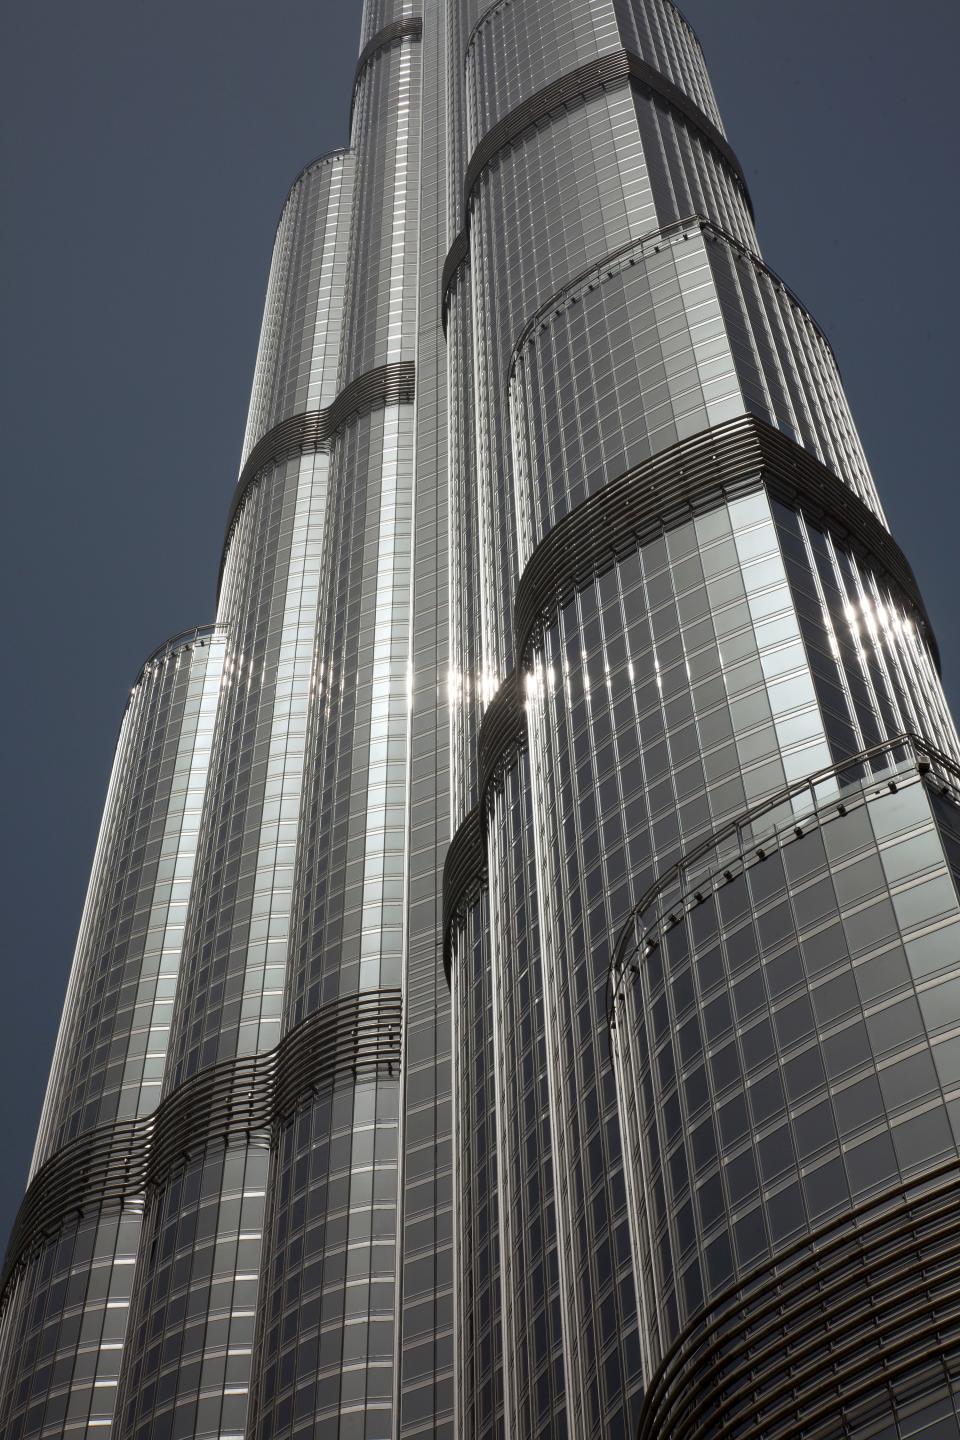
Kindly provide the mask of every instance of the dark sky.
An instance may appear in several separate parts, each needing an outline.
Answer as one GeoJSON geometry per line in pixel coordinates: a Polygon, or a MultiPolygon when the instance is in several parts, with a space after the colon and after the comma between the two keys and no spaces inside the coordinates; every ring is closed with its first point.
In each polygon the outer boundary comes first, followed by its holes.
{"type": "MultiPolygon", "coordinates": [[[[3,987],[0,1014],[0,1113],[6,1161],[0,1169],[0,1246],[20,1198],[50,1060],[114,744],[127,691],[147,653],[170,633],[211,619],[222,532],[238,460],[274,228],[287,185],[305,161],[344,142],[360,0],[5,0],[0,21],[2,119],[2,318],[3,592],[6,692],[1,710],[3,987]]],[[[766,258],[808,304],[833,341],[894,531],[917,570],[939,635],[949,696],[960,700],[960,646],[954,608],[959,504],[951,430],[957,406],[954,348],[960,317],[955,280],[957,223],[955,57],[960,41],[960,6],[951,0],[690,0],[684,7],[704,43],[730,137],[750,180],[766,258]]]]}

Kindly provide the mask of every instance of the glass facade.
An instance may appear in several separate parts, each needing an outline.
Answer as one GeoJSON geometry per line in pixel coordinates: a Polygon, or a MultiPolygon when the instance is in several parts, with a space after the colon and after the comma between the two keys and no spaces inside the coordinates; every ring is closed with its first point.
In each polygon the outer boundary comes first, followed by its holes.
{"type": "Polygon", "coordinates": [[[697,38],[670,0],[357,0],[360,41],[347,147],[311,162],[294,181],[278,223],[237,488],[229,507],[214,624],[167,641],[138,676],[123,721],[28,1188],[9,1243],[0,1294],[0,1431],[12,1440],[101,1434],[111,1440],[483,1440],[668,1440],[960,1436],[960,1315],[955,1277],[960,1151],[960,748],[940,685],[936,646],[911,569],[889,532],[829,343],[802,303],[760,258],[745,176],[725,134],[697,38]]]}

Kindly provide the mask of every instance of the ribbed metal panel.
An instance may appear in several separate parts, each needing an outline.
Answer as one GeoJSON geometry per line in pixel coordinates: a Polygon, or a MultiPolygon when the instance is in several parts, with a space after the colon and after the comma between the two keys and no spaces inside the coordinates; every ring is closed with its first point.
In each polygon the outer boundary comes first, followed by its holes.
{"type": "Polygon", "coordinates": [[[786,436],[752,416],[742,416],[676,445],[611,481],[560,521],[537,547],[524,570],[515,597],[514,626],[518,656],[526,659],[539,623],[586,583],[653,535],[731,497],[762,484],[778,498],[805,511],[850,543],[898,587],[918,618],[936,661],[940,663],[932,628],[909,562],[882,523],[843,481],[786,436]]]}
{"type": "Polygon", "coordinates": [[[454,836],[447,853],[443,873],[443,908],[442,913],[444,965],[449,984],[453,923],[461,918],[466,909],[478,896],[487,878],[486,852],[479,806],[469,814],[454,836]]]}
{"type": "Polygon", "coordinates": [[[848,1433],[842,1417],[860,1400],[960,1348],[960,1306],[956,1292],[956,1267],[960,1253],[960,1177],[955,1160],[910,1183],[894,1186],[800,1240],[717,1299],[676,1342],[648,1389],[637,1440],[775,1440],[782,1436],[825,1437],[848,1433]]]}
{"type": "Polygon", "coordinates": [[[390,404],[412,403],[415,395],[415,363],[397,362],[367,373],[349,384],[329,407],[315,411],[301,413],[282,421],[261,438],[251,452],[240,474],[228,518],[224,546],[225,551],[251,486],[266,468],[303,454],[314,452],[328,445],[339,429],[351,419],[390,404]]]}
{"type": "Polygon", "coordinates": [[[360,993],[326,1005],[284,1038],[275,1050],[208,1068],[176,1089],[152,1114],[138,1121],[118,1123],[90,1133],[57,1153],[36,1175],[18,1212],[7,1250],[0,1286],[5,1292],[16,1269],[68,1219],[83,1213],[121,1207],[126,1201],[163,1183],[176,1167],[217,1140],[224,1144],[253,1132],[268,1132],[288,1118],[304,1099],[340,1076],[381,1071],[400,1074],[402,1003],[399,989],[360,993]]]}

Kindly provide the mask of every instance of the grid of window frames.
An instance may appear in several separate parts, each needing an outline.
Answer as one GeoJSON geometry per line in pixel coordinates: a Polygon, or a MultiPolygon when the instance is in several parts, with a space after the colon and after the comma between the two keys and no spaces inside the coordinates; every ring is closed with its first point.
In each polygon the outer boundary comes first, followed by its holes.
{"type": "MultiPolygon", "coordinates": [[[[508,616],[520,568],[514,501],[517,482],[511,475],[513,457],[506,397],[511,345],[529,318],[587,264],[617,250],[621,244],[679,219],[678,203],[702,205],[707,219],[729,227],[749,245],[754,235],[744,198],[737,185],[674,111],[626,88],[589,97],[572,110],[558,109],[545,124],[529,130],[497,157],[480,178],[471,202],[471,265],[473,276],[476,396],[476,456],[480,495],[481,611],[484,657],[481,668],[488,689],[495,688],[514,662],[508,616]],[[649,149],[652,134],[662,137],[662,147],[649,149]]],[[[488,9],[467,46],[466,154],[506,110],[541,89],[572,45],[571,64],[616,48],[618,30],[613,5],[573,4],[567,18],[532,6],[496,5],[488,9]]],[[[680,49],[693,54],[697,45],[669,6],[656,6],[658,24],[639,22],[648,47],[669,70],[674,48],[658,46],[652,36],[663,24],[683,37],[680,49]]]]}
{"type": "MultiPolygon", "coordinates": [[[[654,874],[713,824],[836,755],[842,718],[860,734],[887,734],[929,718],[927,734],[952,743],[934,666],[908,605],[847,548],[799,515],[792,521],[808,560],[803,578],[780,537],[792,523],[761,491],[674,531],[588,588],[549,625],[529,664],[528,696],[534,829],[521,870],[535,875],[543,947],[545,1036],[561,1271],[566,1257],[567,1398],[584,1433],[629,1433],[639,1415],[642,1370],[615,1086],[606,1039],[606,969],[614,927],[654,874]],[[864,632],[851,636],[851,607],[866,598],[864,632]],[[836,611],[846,603],[842,652],[833,640],[836,611]],[[799,598],[804,581],[819,603],[799,598]],[[814,658],[819,646],[839,667],[814,658]]],[[[524,565],[553,524],[603,484],[647,456],[739,413],[756,413],[822,458],[883,518],[828,345],[790,292],[759,262],[746,197],[711,145],[668,105],[639,88],[590,96],[523,133],[482,172],[467,203],[472,255],[448,296],[448,343],[452,430],[472,418],[474,454],[452,456],[452,494],[472,489],[456,520],[452,580],[481,635],[478,656],[459,635],[463,663],[452,672],[453,742],[462,754],[475,732],[471,684],[484,708],[515,661],[511,603],[524,565]],[[469,554],[473,469],[478,496],[476,553],[469,554]]],[[[532,6],[490,6],[467,44],[462,154],[468,156],[503,115],[591,54],[618,48],[600,5],[543,44],[544,11],[532,6]]],[[[502,1247],[505,1402],[510,1426],[520,1425],[515,1308],[508,1097],[526,1070],[510,1042],[510,988],[491,1012],[498,1111],[494,1134],[502,1247]]],[[[497,827],[511,811],[511,778],[494,794],[486,858],[491,887],[488,957],[500,995],[518,942],[507,905],[509,859],[497,827]]],[[[459,815],[475,801],[471,755],[460,760],[459,815]]],[[[468,1274],[462,1269],[462,1327],[476,1322],[468,1274]]],[[[474,1083],[470,1049],[456,1052],[458,1087],[474,1083]]],[[[667,7],[635,6],[647,25],[667,7]]]]}
{"type": "Polygon", "coordinates": [[[294,183],[283,210],[275,242],[241,463],[245,462],[255,444],[285,418],[329,406],[336,394],[348,248],[347,240],[353,210],[355,157],[347,151],[314,160],[294,183]]]}
{"type": "Polygon", "coordinates": [[[624,241],[656,227],[657,219],[629,90],[623,89],[593,96],[573,112],[557,112],[548,125],[525,133],[523,140],[483,173],[473,199],[471,231],[475,401],[475,460],[479,497],[481,607],[484,671],[494,689],[515,663],[510,621],[513,594],[519,578],[517,525],[507,398],[512,345],[527,320],[565,281],[624,241]]]}
{"type": "MultiPolygon", "coordinates": [[[[499,156],[479,181],[471,206],[471,326],[465,333],[457,311],[464,280],[458,280],[448,319],[451,389],[476,381],[474,424],[479,510],[481,656],[473,674],[482,702],[488,702],[512,662],[511,601],[525,552],[516,531],[518,477],[511,474],[518,448],[509,431],[508,389],[514,341],[529,318],[586,265],[681,213],[676,206],[695,194],[695,204],[749,243],[754,237],[742,194],[674,113],[645,96],[623,92],[594,96],[571,112],[559,111],[499,156]],[[693,190],[683,188],[678,178],[692,155],[693,190]],[[473,339],[473,372],[459,357],[473,339]],[[639,134],[644,125],[652,161],[647,161],[639,134]]],[[[613,1161],[594,1175],[593,1237],[575,1249],[570,1225],[560,1249],[573,1256],[565,1299],[568,1337],[583,1335],[586,1355],[570,1388],[578,1425],[599,1428],[603,1411],[626,1434],[623,1391],[632,1387],[635,1411],[639,1390],[639,1350],[628,1276],[629,1250],[622,1182],[610,1217],[602,1187],[617,1172],[612,1080],[607,1062],[599,1094],[607,1131],[613,1131],[613,1161]],[[599,1323],[590,1319],[597,1294],[605,1296],[599,1323]],[[610,1282],[614,1267],[626,1285],[618,1296],[610,1282]]],[[[540,6],[489,6],[470,42],[467,55],[466,155],[505,113],[565,70],[621,44],[612,7],[580,6],[577,16],[547,15],[540,6]],[[545,44],[542,27],[552,28],[545,44]]],[[[457,517],[455,548],[463,593],[468,595],[475,551],[466,504],[457,517]]],[[[519,1057],[502,1036],[507,1021],[502,1013],[493,1029],[502,1047],[499,1103],[515,1079],[511,1069],[519,1057]]],[[[509,911],[493,915],[490,954],[513,955],[509,911]]],[[[461,712],[457,737],[470,735],[470,693],[462,665],[451,681],[461,712]]],[[[470,458],[454,458],[453,485],[469,485],[470,458]]],[[[511,1370],[507,1386],[512,1425],[518,1424],[518,1390],[511,1370]]],[[[513,1331],[513,1304],[524,1305],[506,1280],[505,1323],[513,1331]]],[[[657,20],[679,29],[673,8],[656,6],[657,20]]],[[[568,1143],[562,1121],[556,1145],[580,1149],[579,1126],[568,1143]]],[[[506,1158],[501,1150],[502,1205],[509,1190],[506,1158]]],[[[641,51],[650,46],[649,16],[644,15],[646,46],[633,34],[633,48],[641,51]]],[[[534,845],[527,836],[526,879],[534,868],[534,845]]],[[[469,1083],[467,1057],[458,1056],[460,1083],[469,1083]]],[[[469,791],[459,798],[464,810],[474,797],[469,791]]],[[[513,1335],[505,1345],[512,1368],[513,1335]]],[[[506,861],[499,851],[491,875],[506,861]]],[[[516,1218],[501,1211],[505,1226],[516,1218]]],[[[469,415],[468,392],[460,402],[469,415]]],[[[472,775],[468,759],[460,773],[472,775]]],[[[509,993],[503,1003],[520,1005],[509,993]]],[[[683,46],[692,44],[683,26],[683,46]]]]}
{"type": "MultiPolygon", "coordinates": [[[[304,826],[295,884],[297,898],[285,1011],[287,1030],[347,993],[401,986],[407,933],[408,797],[411,733],[411,603],[413,551],[414,412],[410,405],[392,405],[346,422],[332,443],[331,491],[304,791],[304,826]]],[[[307,1434],[329,1425],[357,1440],[381,1440],[393,1433],[396,1360],[399,1081],[340,1083],[305,1109],[282,1133],[271,1182],[270,1281],[261,1298],[262,1347],[254,1422],[258,1437],[307,1434]],[[304,1255],[317,1256],[304,1283],[304,1255]]],[[[363,72],[355,100],[353,124],[357,195],[346,280],[345,329],[339,376],[340,388],[377,366],[416,358],[416,263],[408,238],[418,223],[420,165],[415,120],[420,101],[420,44],[399,42],[379,50],[363,72]]],[[[369,8],[364,33],[401,16],[399,11],[369,8]]]]}
{"type": "MultiPolygon", "coordinates": [[[[586,588],[545,631],[529,681],[529,717],[536,811],[539,821],[549,1050],[556,1068],[555,1110],[558,1139],[558,1202],[562,1243],[578,1255],[578,1273],[585,1272],[604,1241],[601,1227],[591,1236],[584,1198],[618,1194],[612,1180],[621,1166],[616,1112],[630,1104],[625,1094],[609,1111],[614,1123],[604,1132],[601,1107],[589,1105],[591,1091],[610,1097],[613,1081],[605,1048],[606,975],[612,937],[648,884],[704,833],[797,778],[829,766],[834,757],[825,704],[810,664],[770,503],[761,490],[668,532],[586,588]],[[567,1137],[585,1137],[576,1148],[567,1137]]],[[[882,586],[885,623],[876,625],[869,664],[889,678],[884,694],[902,707],[868,711],[881,734],[888,736],[925,723],[932,739],[955,750],[952,731],[909,699],[938,684],[932,663],[912,624],[882,586]],[[912,678],[907,686],[893,679],[897,668],[912,678]]],[[[854,687],[849,683],[828,694],[852,725],[855,711],[854,687]]],[[[665,1154],[646,1171],[654,1190],[667,1170],[665,1154]]],[[[823,610],[819,611],[820,645],[828,649],[823,610]]],[[[766,1065],[781,1065],[775,1037],[766,1065]]],[[[677,1255],[671,1251],[672,1273],[680,1284],[677,1255]]],[[[692,1178],[685,1220],[694,1209],[692,1178]]],[[[680,1201],[666,1204],[671,1217],[679,1214],[680,1201]]],[[[685,1319],[698,1303],[691,1293],[685,1319]]]]}
{"type": "Polygon", "coordinates": [[[153,1440],[159,1431],[174,1440],[213,1435],[223,1440],[245,1440],[271,1139],[265,1134],[226,1149],[218,1136],[150,1195],[146,1211],[117,1406],[118,1432],[131,1440],[153,1440]]]}
{"type": "Polygon", "coordinates": [[[313,1436],[326,1430],[352,1440],[388,1440],[393,1431],[397,1242],[398,1076],[342,1081],[304,1107],[280,1134],[273,1167],[270,1215],[270,1261],[263,1292],[257,1395],[248,1434],[258,1440],[313,1436]]]}
{"type": "MultiPolygon", "coordinates": [[[[337,560],[318,654],[327,692],[317,698],[323,713],[314,774],[325,775],[331,761],[339,765],[335,807],[348,806],[340,924],[334,904],[318,961],[324,981],[305,985],[309,996],[399,983],[404,927],[402,918],[406,769],[409,740],[407,708],[412,481],[411,428],[408,412],[392,408],[343,432],[333,452],[337,488],[330,532],[337,560]],[[351,697],[338,716],[328,712],[335,681],[351,697]],[[359,836],[361,865],[352,862],[359,836]],[[359,587],[360,609],[352,603],[359,587]]],[[[386,48],[365,71],[354,114],[358,201],[347,286],[349,324],[341,384],[380,364],[411,356],[412,307],[416,294],[407,248],[397,244],[396,228],[416,221],[418,167],[409,129],[419,94],[419,54],[416,46],[386,48]]],[[[385,1306],[394,1302],[395,1264],[392,1244],[367,1252],[352,1246],[350,1264],[385,1256],[370,1278],[368,1322],[344,1330],[344,1343],[359,1366],[343,1379],[340,1433],[350,1433],[365,1422],[370,1440],[389,1432],[394,1369],[381,1363],[393,1358],[394,1330],[385,1306]]],[[[396,1176],[386,1155],[375,1182],[381,1210],[387,1197],[396,1209],[396,1176]]],[[[273,1231],[275,1266],[297,1251],[290,1235],[273,1231]]],[[[351,1183],[352,1205],[370,1210],[361,1178],[351,1183]]],[[[362,1314],[361,1293],[354,1281],[346,1300],[362,1314]]],[[[309,831],[331,834],[314,808],[309,831]]],[[[286,1433],[280,1409],[265,1433],[286,1433]]],[[[350,1221],[351,1235],[371,1223],[360,1215],[350,1221]]],[[[356,1164],[364,1166],[364,1139],[355,1140],[356,1164]]],[[[330,1398],[318,1391],[314,1399],[317,1417],[330,1398]]],[[[387,1117],[396,1125],[396,1092],[387,1117]]],[[[300,968],[291,993],[299,993],[300,968]]],[[[279,1167],[274,1187],[285,1182],[279,1167]]]]}
{"type": "Polygon", "coordinates": [[[559,293],[528,327],[516,349],[511,386],[511,412],[514,423],[521,568],[548,529],[604,484],[672,444],[749,412],[790,436],[839,474],[877,515],[882,513],[830,349],[800,305],[755,257],[701,221],[693,220],[639,240],[559,293]]]}

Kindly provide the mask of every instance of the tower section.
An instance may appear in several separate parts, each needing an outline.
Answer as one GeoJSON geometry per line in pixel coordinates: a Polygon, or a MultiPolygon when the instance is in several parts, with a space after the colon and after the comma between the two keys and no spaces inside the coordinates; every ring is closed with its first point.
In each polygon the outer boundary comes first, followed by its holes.
{"type": "Polygon", "coordinates": [[[149,658],[132,689],[122,723],[26,1198],[18,1214],[5,1258],[0,1325],[0,1428],[6,1436],[115,1432],[115,1405],[148,1183],[150,1143],[165,1068],[223,666],[226,637],[217,627],[207,626],[170,639],[149,658]]]}
{"type": "Polygon", "coordinates": [[[334,154],[307,167],[290,192],[277,233],[240,477],[230,514],[221,571],[218,620],[229,636],[201,843],[165,1083],[167,1097],[205,1094],[185,1160],[158,1177],[150,1198],[120,1399],[125,1434],[137,1435],[168,1408],[176,1432],[202,1435],[242,1432],[247,1420],[273,1113],[264,1088],[252,1115],[244,1103],[254,1075],[266,1076],[281,1035],[312,671],[320,602],[320,576],[330,484],[330,410],[335,398],[353,175],[350,157],[334,154]],[[221,1129],[218,1106],[236,1091],[236,1122],[221,1129]],[[208,1077],[219,1076],[216,1102],[208,1077]]]}
{"type": "MultiPolygon", "coordinates": [[[[804,306],[760,259],[743,171],[724,134],[696,36],[668,0],[571,4],[493,4],[469,17],[450,90],[460,123],[461,205],[445,271],[451,450],[452,615],[462,623],[452,673],[456,829],[447,863],[443,923],[454,1007],[459,1401],[464,1434],[598,1436],[706,1436],[728,1372],[698,1390],[693,1375],[713,1352],[708,1306],[731,1285],[882,1184],[837,1167],[815,1210],[799,1199],[808,1167],[833,1164],[839,1150],[799,1150],[789,1125],[821,1099],[813,1058],[792,1062],[828,1039],[835,1016],[819,1015],[785,933],[760,935],[743,974],[792,953],[776,983],[810,1009],[809,1029],[777,1028],[770,992],[737,1012],[737,966],[717,974],[703,1002],[729,1003],[739,1079],[712,1086],[713,1043],[698,1012],[696,1059],[685,994],[690,959],[668,964],[669,936],[635,973],[647,936],[643,897],[669,891],[675,866],[730,830],[752,836],[754,811],[794,817],[793,789],[826,772],[837,790],[907,763],[906,733],[948,763],[958,746],[940,687],[935,644],[911,570],[889,533],[829,344],[804,306]],[[743,1130],[721,1129],[721,1104],[749,1080],[739,1032],[749,1026],[758,1045],[748,1061],[773,1109],[744,1110],[743,1130]],[[757,1186],[733,1193],[725,1177],[734,1174],[750,1144],[757,1186]],[[792,1210],[759,1226],[761,1194],[792,1210]],[[653,1381],[673,1344],[670,1385],[653,1381]]],[[[912,1120],[900,1133],[924,1149],[917,1174],[957,1152],[946,1119],[925,1147],[912,1120]]],[[[947,924],[953,891],[943,856],[935,874],[947,924]]],[[[895,944],[891,935],[866,937],[857,958],[895,944]]],[[[885,1136],[883,1183],[902,1182],[885,1136]]]]}
{"type": "Polygon", "coordinates": [[[304,811],[284,1022],[291,1035],[310,1023],[335,1023],[358,1039],[380,1032],[393,1061],[378,1070],[347,1065],[280,1127],[269,1199],[270,1263],[262,1303],[259,1379],[252,1434],[275,1436],[322,1432],[385,1440],[394,1433],[397,1388],[400,1199],[401,1003],[408,930],[406,912],[409,855],[410,651],[416,371],[416,322],[422,20],[407,9],[369,2],[365,9],[353,104],[351,154],[355,175],[337,388],[345,403],[332,441],[330,508],[304,788],[304,811]]]}

